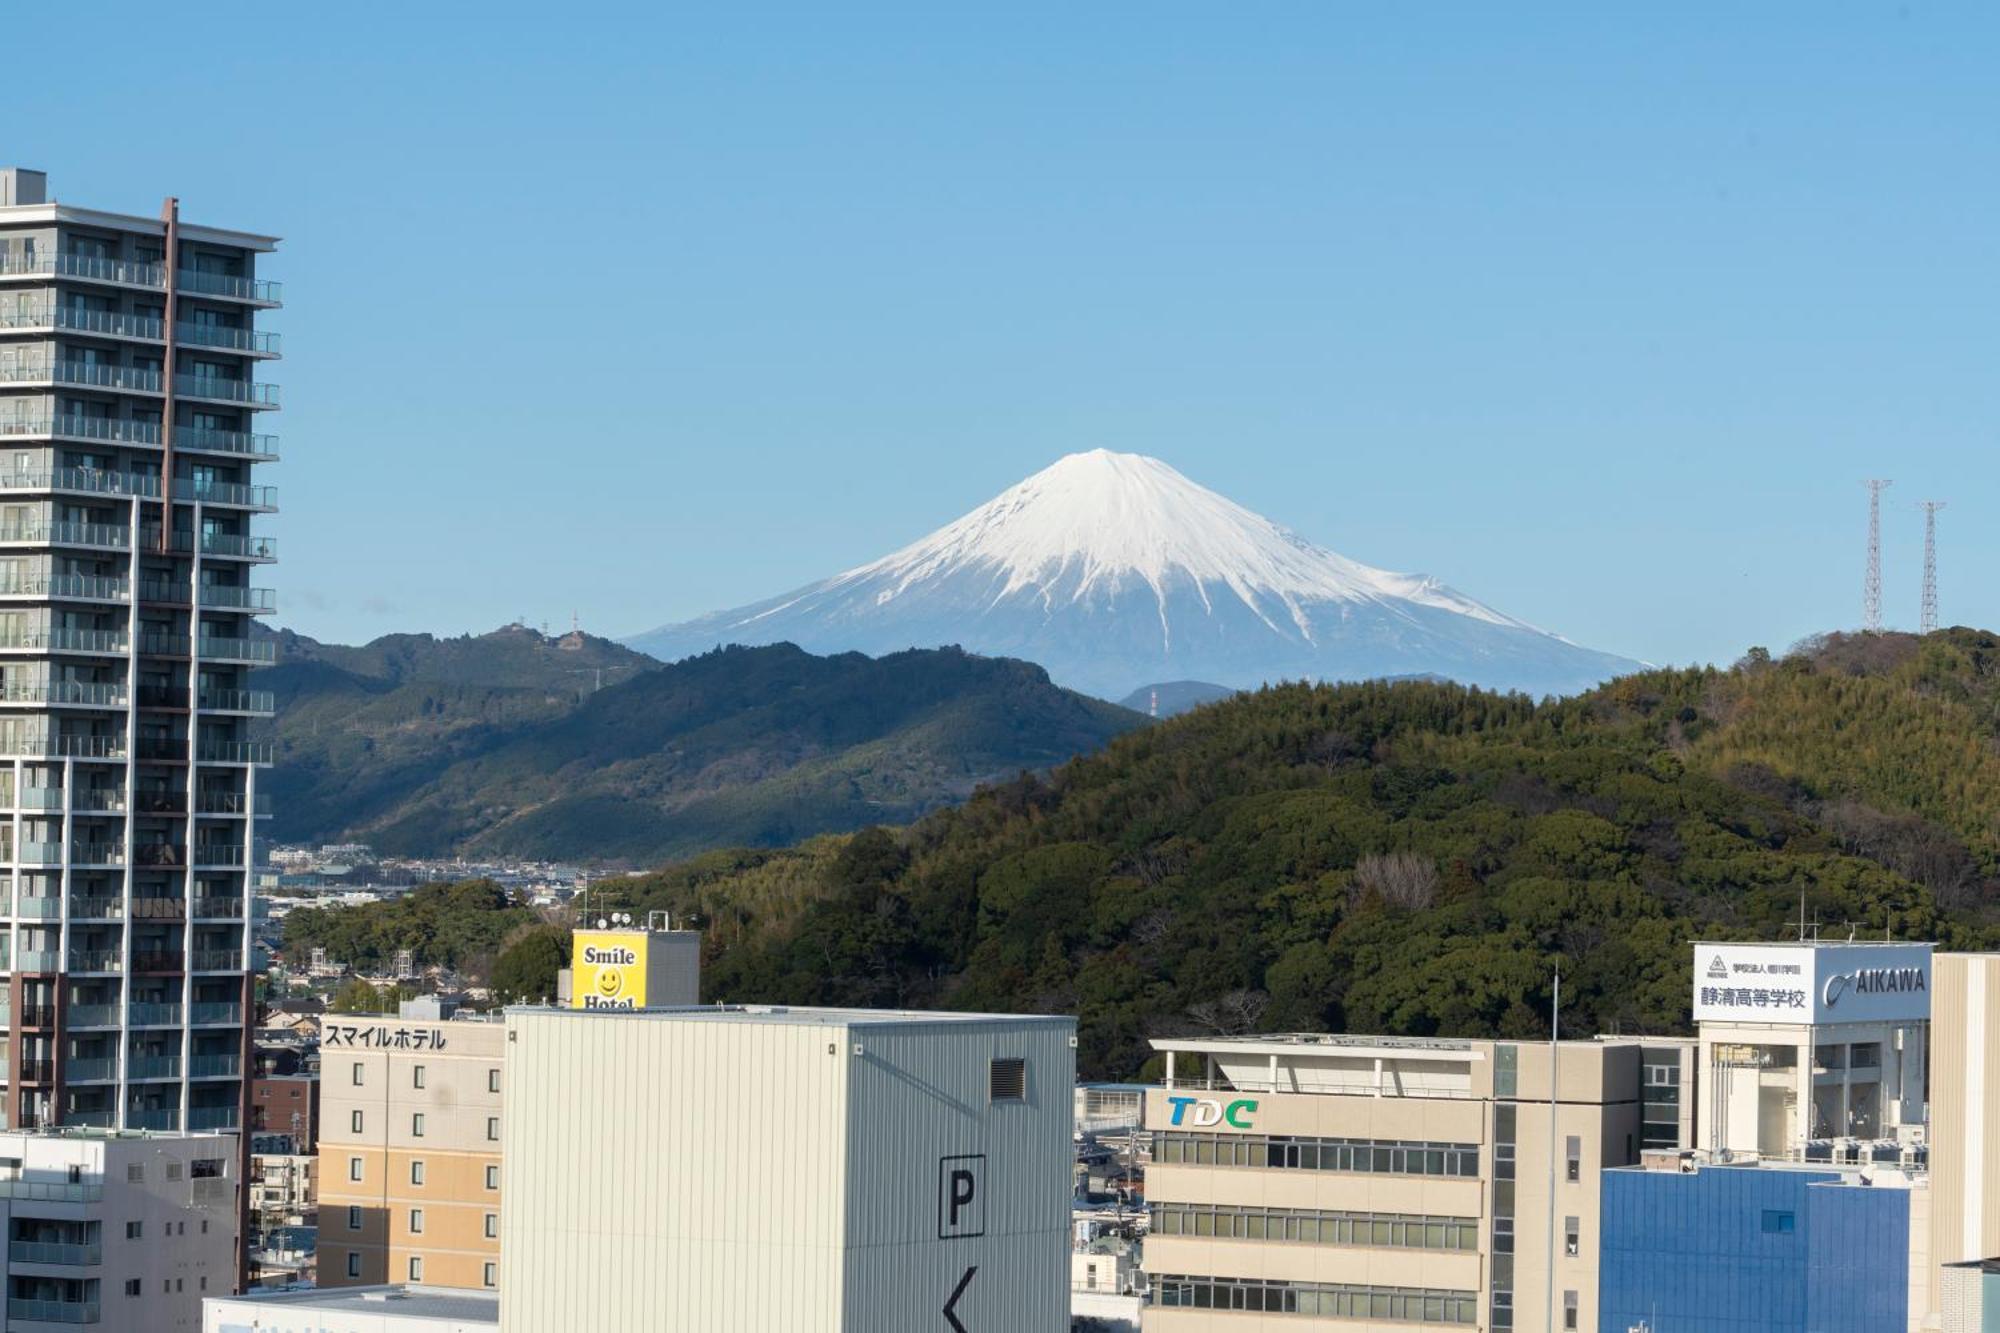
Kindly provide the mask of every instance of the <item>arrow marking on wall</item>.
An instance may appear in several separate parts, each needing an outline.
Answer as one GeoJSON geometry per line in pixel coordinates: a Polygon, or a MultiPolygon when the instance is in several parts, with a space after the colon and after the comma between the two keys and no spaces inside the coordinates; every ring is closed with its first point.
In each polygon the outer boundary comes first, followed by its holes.
{"type": "Polygon", "coordinates": [[[956,1315],[955,1308],[978,1270],[976,1265],[967,1268],[945,1304],[942,1313],[955,1333],[969,1333],[965,1326],[956,1315]]]}

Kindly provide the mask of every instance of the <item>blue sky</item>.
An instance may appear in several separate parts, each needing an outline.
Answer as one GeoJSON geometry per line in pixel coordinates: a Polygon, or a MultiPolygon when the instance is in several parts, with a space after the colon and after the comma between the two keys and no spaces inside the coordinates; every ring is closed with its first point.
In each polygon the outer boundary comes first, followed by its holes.
{"type": "Polygon", "coordinates": [[[0,160],[45,169],[63,200],[149,214],[175,192],[187,218],[283,234],[268,275],[285,282],[282,438],[279,621],[323,638],[483,630],[518,616],[620,635],[775,593],[902,545],[1070,450],[1102,446],[1149,453],[1322,544],[1379,566],[1428,571],[1501,608],[1594,646],[1661,661],[1710,660],[1858,621],[1866,475],[1890,476],[1885,586],[1891,623],[1916,621],[1922,497],[1940,497],[1945,619],[2000,627],[2000,375],[1998,10],[1974,4],[1189,4],[823,5],[201,4],[197,23],[117,0],[97,6],[88,69],[49,77],[8,113],[0,160]]]}

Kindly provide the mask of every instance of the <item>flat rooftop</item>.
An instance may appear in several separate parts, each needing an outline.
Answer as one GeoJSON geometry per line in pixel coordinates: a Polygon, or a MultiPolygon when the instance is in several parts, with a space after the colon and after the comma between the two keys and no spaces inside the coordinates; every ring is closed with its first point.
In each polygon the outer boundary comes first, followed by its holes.
{"type": "Polygon", "coordinates": [[[1069,1016],[886,1010],[747,1005],[715,1005],[661,1007],[631,1010],[561,1008],[553,1006],[509,1006],[508,1015],[556,1016],[591,1021],[611,1020],[686,1023],[836,1027],[993,1024],[1074,1026],[1076,1020],[1069,1016]]]}
{"type": "Polygon", "coordinates": [[[1277,1046],[1303,1048],[1316,1047],[1334,1049],[1401,1049],[1413,1052],[1466,1053],[1475,1049],[1472,1040],[1460,1039],[1313,1033],[1275,1033],[1231,1036],[1196,1036],[1153,1039],[1152,1044],[1158,1050],[1247,1049],[1277,1046]]]}
{"type": "Polygon", "coordinates": [[[238,1296],[209,1298],[218,1302],[279,1305],[285,1308],[356,1314],[392,1315],[399,1319],[428,1319],[442,1322],[498,1324],[499,1294],[440,1287],[387,1285],[334,1288],[308,1288],[267,1292],[253,1291],[238,1296]]]}

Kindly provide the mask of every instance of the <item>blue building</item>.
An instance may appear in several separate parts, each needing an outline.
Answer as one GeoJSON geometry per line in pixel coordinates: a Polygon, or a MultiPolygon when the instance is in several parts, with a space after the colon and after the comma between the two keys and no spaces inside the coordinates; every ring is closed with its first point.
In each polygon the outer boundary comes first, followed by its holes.
{"type": "Polygon", "coordinates": [[[1909,1323],[1910,1193],[1893,1184],[1862,1184],[1860,1172],[1749,1166],[1703,1166],[1691,1172],[1619,1168],[1603,1172],[1599,1323],[1602,1333],[1617,1333],[1643,1325],[1656,1333],[1905,1333],[1909,1323]]]}

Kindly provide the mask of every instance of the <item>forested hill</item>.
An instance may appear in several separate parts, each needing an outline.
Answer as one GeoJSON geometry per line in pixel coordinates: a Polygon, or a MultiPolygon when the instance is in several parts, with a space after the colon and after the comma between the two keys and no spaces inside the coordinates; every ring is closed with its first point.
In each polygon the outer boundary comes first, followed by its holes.
{"type": "Polygon", "coordinates": [[[710,998],[1063,1011],[1081,1014],[1085,1075],[1130,1076],[1148,1059],[1147,1035],[1256,1028],[1457,1035],[1545,1033],[1550,970],[1560,960],[1569,1031],[1686,1030],[1690,939],[1790,937],[1801,909],[1831,932],[1993,945],[2000,880],[2000,640],[1958,629],[1931,636],[1829,637],[1778,661],[1756,652],[1733,670],[1651,671],[1569,700],[1539,704],[1431,682],[1282,687],[1234,698],[1130,734],[1043,777],[1012,780],[900,830],[820,840],[789,852],[706,856],[635,885],[634,904],[692,912],[710,934],[710,998]]]}
{"type": "Polygon", "coordinates": [[[971,793],[980,782],[1056,764],[1146,721],[1138,714],[1058,688],[1034,665],[945,649],[816,657],[789,645],[721,649],[668,666],[587,635],[556,640],[518,627],[457,641],[402,635],[357,649],[333,648],[289,635],[277,669],[260,674],[281,692],[274,787],[279,839],[359,838],[386,852],[434,856],[460,852],[654,864],[721,844],[779,845],[875,822],[904,823],[971,793]]]}

